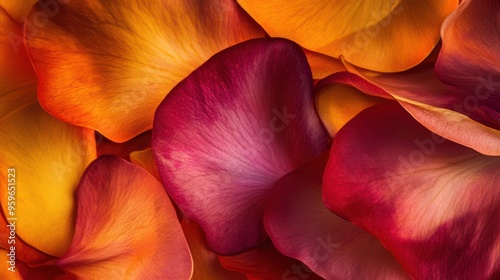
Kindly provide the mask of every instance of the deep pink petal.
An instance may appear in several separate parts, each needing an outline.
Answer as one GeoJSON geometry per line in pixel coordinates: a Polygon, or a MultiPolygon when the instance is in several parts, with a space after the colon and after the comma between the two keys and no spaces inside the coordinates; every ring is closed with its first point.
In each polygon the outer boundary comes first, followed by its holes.
{"type": "Polygon", "coordinates": [[[313,82],[305,56],[300,47],[291,41],[280,39],[254,39],[227,49],[214,56],[175,88],[157,109],[153,132],[152,146],[161,178],[166,189],[185,214],[199,224],[205,231],[209,243],[219,254],[233,254],[255,246],[266,237],[262,223],[263,205],[269,190],[280,177],[297,168],[324,150],[327,145],[328,138],[315,112],[312,90],[313,82]]]}
{"type": "Polygon", "coordinates": [[[408,279],[408,276],[394,258],[375,237],[358,227],[334,214],[325,207],[322,198],[322,179],[329,153],[325,154],[298,170],[283,177],[274,189],[265,212],[265,225],[271,239],[279,251],[288,256],[301,260],[317,274],[327,279],[408,279]]]}
{"type": "Polygon", "coordinates": [[[77,201],[77,214],[74,239],[69,249],[56,264],[64,270],[73,274],[82,279],[189,279],[192,272],[192,262],[188,246],[174,209],[167,195],[159,182],[145,170],[115,156],[101,156],[90,165],[82,177],[76,193],[77,201]]]}
{"type": "Polygon", "coordinates": [[[500,157],[485,156],[465,147],[435,135],[418,123],[396,103],[369,108],[358,115],[336,135],[325,175],[324,197],[327,208],[365,228],[379,238],[415,279],[494,279],[500,272],[498,254],[500,247],[500,191],[500,157]]]}

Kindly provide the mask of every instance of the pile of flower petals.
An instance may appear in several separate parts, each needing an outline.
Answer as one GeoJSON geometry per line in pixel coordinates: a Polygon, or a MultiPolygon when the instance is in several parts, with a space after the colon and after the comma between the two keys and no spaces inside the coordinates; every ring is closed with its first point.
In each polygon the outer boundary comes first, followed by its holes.
{"type": "Polygon", "coordinates": [[[256,279],[499,279],[500,271],[500,2],[493,0],[290,1],[234,0],[108,0],[0,0],[0,200],[2,212],[0,230],[0,279],[256,279]]]}

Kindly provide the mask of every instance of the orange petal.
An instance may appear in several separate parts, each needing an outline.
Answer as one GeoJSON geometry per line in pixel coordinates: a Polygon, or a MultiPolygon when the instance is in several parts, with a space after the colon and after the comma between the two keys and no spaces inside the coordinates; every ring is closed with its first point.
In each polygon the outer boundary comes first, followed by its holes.
{"type": "Polygon", "coordinates": [[[160,181],[160,179],[158,171],[153,155],[152,150],[151,148],[147,148],[147,149],[130,153],[130,158],[131,162],[143,168],[160,181]]]}
{"type": "Polygon", "coordinates": [[[395,72],[408,69],[422,61],[432,50],[440,38],[440,27],[445,18],[458,6],[458,0],[395,0],[391,1],[381,0],[358,1],[342,0],[301,0],[292,2],[281,0],[238,0],[242,7],[273,37],[283,37],[293,40],[308,49],[337,58],[343,57],[352,64],[365,68],[383,72],[395,72]]]}
{"type": "Polygon", "coordinates": [[[319,53],[304,49],[309,65],[310,65],[314,80],[315,79],[320,79],[324,78],[329,75],[339,72],[346,71],[345,67],[341,60],[319,53]]]}
{"type": "Polygon", "coordinates": [[[221,264],[217,256],[209,247],[201,228],[192,221],[184,219],[182,222],[182,227],[186,236],[193,257],[194,267],[194,272],[191,280],[219,280],[223,279],[230,280],[242,280],[247,279],[243,274],[236,272],[226,270],[221,264]]]}
{"type": "Polygon", "coordinates": [[[2,152],[0,159],[0,181],[15,183],[15,211],[10,212],[7,205],[8,197],[8,187],[0,187],[0,195],[2,208],[7,218],[18,218],[16,232],[24,241],[39,250],[50,255],[59,256],[63,254],[70,244],[74,229],[74,191],[83,172],[90,161],[95,158],[95,140],[93,131],[64,123],[48,115],[36,102],[12,113],[0,121],[0,145],[2,152]]]}
{"type": "MultiPolygon", "coordinates": [[[[28,15],[28,14],[34,5],[37,1],[38,0],[0,0],[0,7],[4,8],[10,16],[14,19],[19,22],[22,22],[28,15]]],[[[41,1],[44,2],[52,2],[50,1],[41,1]]],[[[55,0],[51,1],[55,2],[55,0]]]]}
{"type": "Polygon", "coordinates": [[[101,156],[90,165],[80,181],[76,195],[78,203],[75,234],[71,246],[64,256],[57,262],[58,266],[82,279],[189,279],[192,273],[192,262],[188,246],[170,200],[159,181],[142,169],[116,156],[101,156]]]}
{"type": "Polygon", "coordinates": [[[248,39],[265,35],[261,28],[232,0],[189,1],[177,0],[156,1],[152,0],[101,1],[97,0],[72,1],[70,5],[58,5],[58,12],[46,13],[40,5],[35,6],[26,25],[26,44],[40,79],[38,95],[42,106],[51,114],[70,123],[95,129],[114,142],[123,142],[151,128],[155,109],[173,87],[215,53],[225,48],[248,39]],[[44,28],[39,27],[44,18],[48,19],[44,28]]]}
{"type": "MultiPolygon", "coordinates": [[[[6,255],[11,253],[9,252],[11,251],[6,250],[0,248],[0,279],[7,280],[23,280],[22,276],[17,267],[13,268],[9,268],[11,267],[10,261],[10,256],[6,255]]],[[[12,264],[15,265],[15,263],[12,264]]]]}
{"type": "Polygon", "coordinates": [[[35,101],[36,101],[36,77],[32,66],[23,43],[22,30],[21,24],[15,22],[2,7],[4,3],[0,2],[0,30],[0,119],[14,111],[35,101]]]}
{"type": "Polygon", "coordinates": [[[332,137],[350,120],[363,110],[369,107],[385,102],[385,99],[365,94],[353,87],[341,84],[327,84],[323,85],[319,83],[316,90],[316,107],[319,115],[323,123],[332,137]]]}

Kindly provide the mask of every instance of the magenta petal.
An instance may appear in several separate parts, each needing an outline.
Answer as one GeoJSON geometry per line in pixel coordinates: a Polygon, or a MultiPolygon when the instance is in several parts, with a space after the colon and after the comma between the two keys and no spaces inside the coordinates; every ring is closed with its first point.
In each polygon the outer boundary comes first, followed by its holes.
{"type": "Polygon", "coordinates": [[[325,207],[322,198],[322,178],[328,157],[327,153],[300,169],[283,177],[278,183],[271,196],[265,214],[265,225],[271,239],[279,251],[286,255],[300,260],[319,275],[327,279],[409,279],[408,275],[384,246],[371,234],[334,214],[325,207]]]}
{"type": "Polygon", "coordinates": [[[328,137],[315,112],[312,92],[313,80],[304,54],[299,46],[290,41],[282,39],[255,39],[229,48],[215,55],[172,90],[156,111],[154,124],[152,146],[164,186],[185,214],[196,222],[204,229],[209,243],[218,254],[233,254],[255,246],[266,237],[262,222],[263,204],[269,190],[280,177],[297,168],[323,151],[327,147],[328,137]]]}
{"type": "Polygon", "coordinates": [[[323,196],[329,209],[365,228],[379,238],[415,279],[493,279],[500,274],[500,262],[498,255],[500,244],[500,169],[500,157],[485,156],[475,151],[444,139],[432,133],[417,122],[396,103],[369,108],[361,113],[339,131],[333,144],[326,171],[323,196]]]}

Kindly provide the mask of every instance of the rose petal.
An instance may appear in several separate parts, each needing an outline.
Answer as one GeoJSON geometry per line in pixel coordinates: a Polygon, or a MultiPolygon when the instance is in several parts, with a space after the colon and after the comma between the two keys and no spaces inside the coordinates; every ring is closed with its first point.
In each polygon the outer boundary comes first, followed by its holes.
{"type": "Polygon", "coordinates": [[[352,67],[348,67],[351,72],[355,72],[357,75],[350,73],[337,73],[326,78],[321,82],[333,84],[339,83],[352,86],[370,95],[396,99],[411,115],[428,129],[441,136],[487,155],[500,155],[500,146],[498,142],[500,138],[500,130],[496,127],[491,127],[485,124],[481,116],[476,114],[472,110],[468,111],[468,115],[456,110],[457,106],[467,106],[467,99],[456,94],[456,90],[441,83],[436,77],[432,68],[427,65],[398,74],[380,74],[352,67]]]}
{"type": "Polygon", "coordinates": [[[254,247],[266,237],[262,223],[263,205],[269,190],[280,177],[298,167],[324,150],[327,144],[327,136],[314,110],[313,103],[311,74],[305,57],[300,47],[289,41],[281,39],[256,39],[229,48],[214,56],[175,88],[157,110],[153,132],[152,147],[162,181],[169,193],[185,214],[202,227],[212,248],[219,254],[233,254],[254,247]]]}
{"type": "Polygon", "coordinates": [[[71,247],[57,263],[59,267],[80,277],[90,279],[189,279],[192,272],[192,263],[188,246],[170,200],[159,182],[143,169],[115,156],[102,156],[92,163],[85,172],[78,186],[77,195],[78,204],[75,234],[71,247]]]}
{"type": "Polygon", "coordinates": [[[38,0],[0,0],[0,7],[1,7],[14,19],[18,22],[22,22],[28,15],[28,14],[34,5],[37,1],[38,0]]]}
{"type": "Polygon", "coordinates": [[[304,49],[309,64],[311,68],[312,74],[314,79],[321,79],[326,77],[329,75],[339,72],[346,71],[345,67],[341,60],[319,53],[304,49]]]}
{"type": "Polygon", "coordinates": [[[0,279],[9,280],[23,280],[21,274],[17,268],[13,268],[13,271],[9,270],[10,266],[10,256],[6,255],[11,253],[10,252],[1,248],[0,249],[0,263],[1,261],[2,265],[0,268],[0,279]]]}
{"type": "Polygon", "coordinates": [[[216,255],[209,247],[205,239],[205,237],[200,227],[192,221],[184,219],[182,222],[182,227],[189,245],[193,259],[194,269],[191,280],[219,280],[223,279],[232,280],[244,280],[248,279],[242,274],[237,272],[225,270],[216,255]]]}
{"type": "Polygon", "coordinates": [[[30,62],[23,43],[22,30],[22,26],[13,20],[2,7],[4,3],[0,2],[0,26],[3,26],[0,30],[0,65],[3,65],[0,69],[0,120],[9,114],[19,109],[36,101],[36,77],[30,62]]]}
{"type": "Polygon", "coordinates": [[[73,1],[69,5],[60,0],[49,10],[44,10],[41,4],[37,4],[28,19],[26,26],[26,44],[39,77],[39,101],[48,112],[67,122],[95,129],[114,142],[124,142],[147,130],[152,128],[154,110],[174,86],[213,54],[227,47],[251,38],[264,36],[264,32],[231,0],[190,1],[172,0],[155,1],[151,0],[102,1],[96,0],[73,1]]]}
{"type": "Polygon", "coordinates": [[[500,225],[499,216],[500,194],[497,189],[500,184],[500,157],[485,156],[468,148],[446,140],[432,133],[417,122],[398,105],[391,104],[366,109],[345,126],[336,136],[325,175],[324,191],[323,196],[329,209],[365,228],[379,238],[415,279],[495,279],[499,272],[498,251],[500,247],[500,225]]]}
{"type": "Polygon", "coordinates": [[[36,102],[12,113],[0,121],[0,145],[3,149],[0,159],[0,182],[7,182],[8,178],[15,179],[15,196],[16,208],[13,216],[9,214],[7,202],[8,196],[8,187],[0,188],[0,193],[2,208],[7,218],[14,217],[18,218],[16,232],[24,241],[39,250],[50,255],[59,256],[63,254],[70,244],[74,229],[74,191],[85,168],[96,157],[94,131],[70,125],[62,122],[48,115],[36,102]],[[8,172],[10,168],[15,168],[15,172],[8,172]]]}
{"type": "Polygon", "coordinates": [[[306,1],[306,0],[292,2],[280,0],[265,1],[247,0],[237,0],[242,6],[271,36],[288,38],[313,51],[319,52],[337,58],[343,57],[351,63],[364,68],[385,72],[395,72],[408,69],[424,60],[438,42],[440,37],[439,33],[440,27],[445,18],[457,7],[458,1],[454,0],[431,0],[419,1],[405,0],[385,1],[381,0],[360,2],[344,0],[331,1],[327,0],[306,1]]]}
{"type": "Polygon", "coordinates": [[[10,251],[12,245],[15,249],[15,259],[31,265],[40,265],[54,262],[55,258],[40,251],[26,243],[18,236],[15,235],[17,228],[17,221],[13,219],[8,222],[7,221],[3,212],[2,212],[0,216],[0,248],[10,251]],[[15,227],[14,228],[8,227],[12,222],[15,227]]]}
{"type": "Polygon", "coordinates": [[[257,247],[245,252],[232,256],[219,256],[219,260],[226,269],[237,271],[245,274],[248,280],[275,279],[299,279],[320,280],[322,278],[313,273],[308,267],[299,261],[285,256],[278,252],[271,242],[267,241],[257,247]],[[301,278],[294,277],[296,276],[301,278]]]}
{"type": "Polygon", "coordinates": [[[156,164],[154,160],[153,153],[151,148],[148,148],[143,150],[130,153],[130,160],[135,164],[142,167],[143,168],[160,181],[160,178],[156,164]]]}
{"type": "Polygon", "coordinates": [[[375,97],[364,93],[352,87],[340,84],[330,84],[324,80],[317,84],[315,91],[315,101],[318,114],[330,135],[332,137],[350,120],[363,110],[369,107],[385,102],[385,99],[375,97]]]}
{"type": "Polygon", "coordinates": [[[328,159],[328,153],[325,154],[304,166],[297,171],[288,174],[280,179],[273,191],[265,211],[265,222],[266,230],[278,250],[285,255],[301,260],[316,273],[326,279],[408,279],[409,277],[393,257],[376,238],[360,228],[332,213],[324,206],[321,193],[323,173],[328,159]]]}

